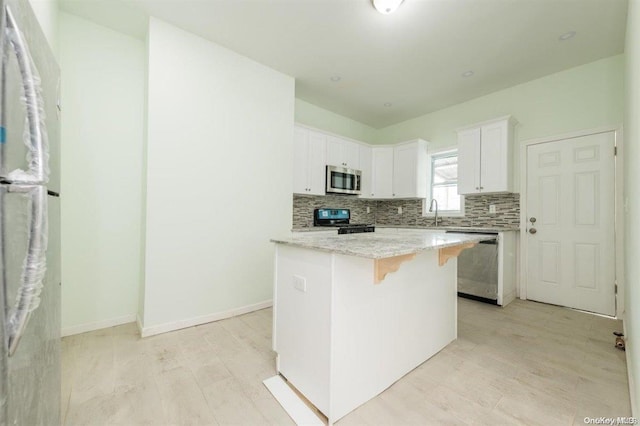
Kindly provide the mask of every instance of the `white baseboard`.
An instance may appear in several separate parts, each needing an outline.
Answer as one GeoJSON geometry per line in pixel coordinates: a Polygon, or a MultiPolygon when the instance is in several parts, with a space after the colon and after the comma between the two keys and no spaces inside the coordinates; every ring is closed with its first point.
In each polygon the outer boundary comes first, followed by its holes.
{"type": "Polygon", "coordinates": [[[228,318],[263,309],[273,306],[273,302],[271,299],[261,302],[225,311],[173,322],[147,327],[142,326],[141,322],[139,321],[138,325],[140,329],[141,337],[147,337],[168,332],[199,325],[228,318]]]}
{"type": "Polygon", "coordinates": [[[142,332],[143,328],[142,324],[142,320],[139,314],[140,313],[136,314],[136,322],[138,330],[141,336],[142,336],[142,332]]]}
{"type": "Polygon", "coordinates": [[[626,314],[625,316],[625,320],[623,320],[623,332],[626,340],[625,345],[625,352],[627,369],[631,409],[632,411],[632,416],[637,418],[640,414],[638,411],[636,390],[634,378],[634,372],[632,369],[631,357],[631,353],[634,349],[633,348],[633,341],[628,340],[628,336],[626,325],[626,314]]]}
{"type": "Polygon", "coordinates": [[[83,333],[120,325],[136,321],[136,314],[125,315],[125,316],[83,324],[67,327],[61,328],[61,335],[62,337],[79,334],[83,333]]]}

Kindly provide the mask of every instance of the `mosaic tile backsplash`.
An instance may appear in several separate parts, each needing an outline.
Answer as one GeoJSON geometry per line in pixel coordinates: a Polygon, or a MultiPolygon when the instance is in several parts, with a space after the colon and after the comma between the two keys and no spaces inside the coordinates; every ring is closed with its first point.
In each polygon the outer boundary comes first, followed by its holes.
{"type": "MultiPolygon", "coordinates": [[[[314,196],[293,194],[293,228],[300,228],[313,227],[313,209],[318,208],[351,208],[351,223],[374,223],[378,225],[409,226],[432,226],[435,218],[422,216],[423,200],[365,200],[347,196],[314,196]],[[398,207],[402,207],[403,213],[398,215],[398,207]],[[368,206],[371,213],[365,212],[368,206]]],[[[499,227],[519,227],[520,211],[519,194],[509,193],[510,194],[469,195],[465,197],[465,217],[444,217],[440,223],[444,226],[499,227]],[[490,204],[494,204],[496,208],[496,214],[488,214],[490,204]]]]}

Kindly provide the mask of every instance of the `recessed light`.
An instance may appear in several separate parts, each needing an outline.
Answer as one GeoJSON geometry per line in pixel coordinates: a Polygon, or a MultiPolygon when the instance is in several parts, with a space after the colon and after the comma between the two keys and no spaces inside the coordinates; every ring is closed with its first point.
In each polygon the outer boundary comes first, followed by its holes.
{"type": "Polygon", "coordinates": [[[560,41],[564,41],[573,38],[576,34],[576,32],[574,31],[569,31],[559,36],[558,38],[560,41]]]}
{"type": "Polygon", "coordinates": [[[337,82],[341,80],[341,77],[337,75],[333,75],[335,76],[331,76],[330,79],[333,82],[337,82]]]}
{"type": "Polygon", "coordinates": [[[384,102],[384,107],[391,107],[392,105],[392,103],[390,102],[386,102],[385,104],[384,102]]]}
{"type": "Polygon", "coordinates": [[[474,71],[470,70],[467,71],[461,74],[462,77],[466,77],[464,78],[470,77],[474,75],[474,71]]]}

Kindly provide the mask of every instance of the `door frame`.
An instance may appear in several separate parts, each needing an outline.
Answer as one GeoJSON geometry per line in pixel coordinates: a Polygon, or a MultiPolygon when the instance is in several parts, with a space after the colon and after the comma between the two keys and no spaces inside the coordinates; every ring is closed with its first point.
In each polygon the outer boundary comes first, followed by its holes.
{"type": "Polygon", "coordinates": [[[614,166],[615,184],[615,214],[614,234],[615,244],[614,248],[615,268],[615,279],[617,284],[616,305],[616,318],[622,318],[624,311],[625,293],[623,248],[624,244],[624,220],[623,173],[624,159],[623,128],[621,124],[617,126],[607,126],[570,132],[558,135],[539,138],[528,139],[520,143],[519,165],[520,171],[520,236],[519,240],[520,254],[519,283],[519,297],[523,300],[527,299],[528,248],[526,242],[526,236],[528,224],[526,216],[527,206],[527,183],[528,147],[534,145],[598,134],[614,132],[614,143],[617,149],[614,166]]]}

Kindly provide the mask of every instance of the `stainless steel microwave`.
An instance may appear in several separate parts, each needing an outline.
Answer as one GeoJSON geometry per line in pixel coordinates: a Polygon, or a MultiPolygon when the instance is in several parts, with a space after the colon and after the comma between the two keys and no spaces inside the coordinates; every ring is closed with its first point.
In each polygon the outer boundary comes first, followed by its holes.
{"type": "Polygon", "coordinates": [[[358,195],[361,193],[361,171],[342,167],[328,165],[326,168],[326,193],[358,195]]]}

